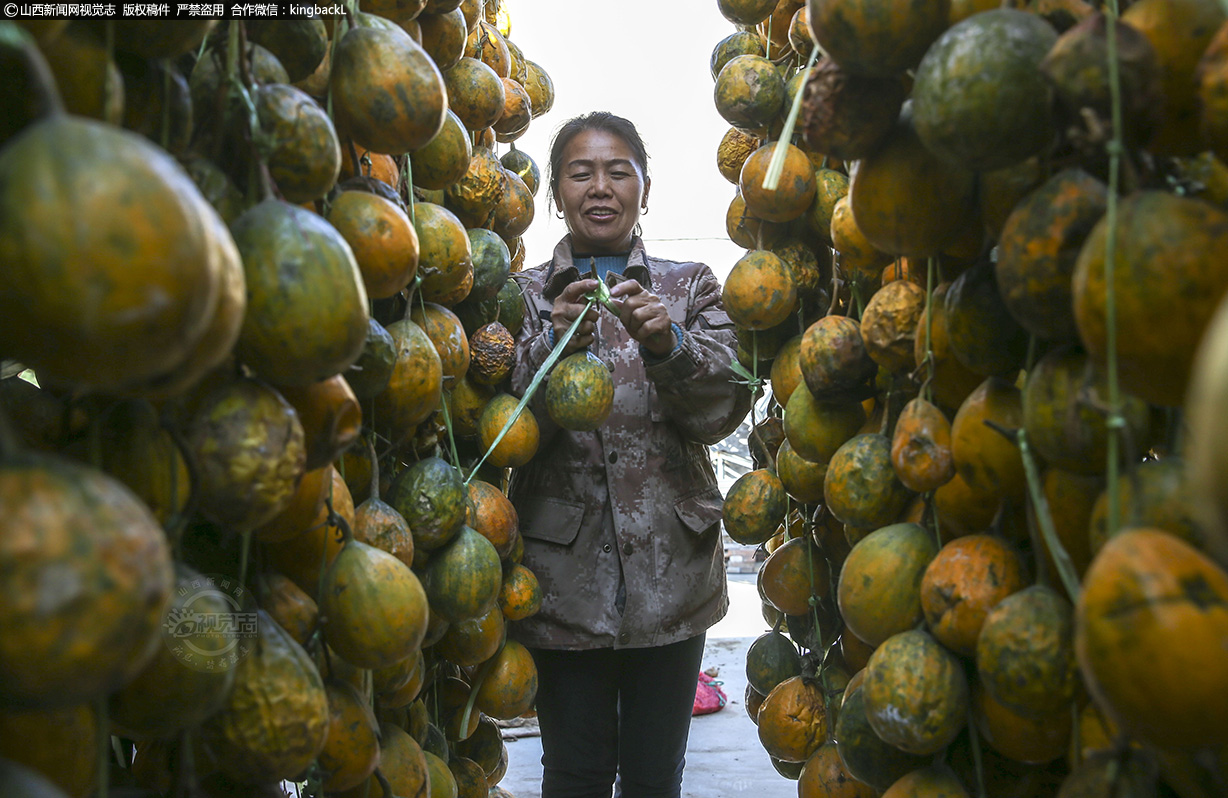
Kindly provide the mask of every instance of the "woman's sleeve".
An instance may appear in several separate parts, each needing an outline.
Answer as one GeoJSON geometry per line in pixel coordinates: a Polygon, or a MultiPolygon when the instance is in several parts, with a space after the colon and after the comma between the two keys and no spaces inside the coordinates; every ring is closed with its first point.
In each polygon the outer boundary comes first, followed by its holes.
{"type": "Polygon", "coordinates": [[[646,359],[647,375],[654,383],[667,417],[691,439],[709,445],[719,442],[735,431],[750,409],[753,397],[747,387],[733,382],[740,379],[730,367],[736,355],[736,337],[734,324],[721,306],[721,285],[709,268],[702,264],[691,287],[682,339],[674,352],[662,360],[646,359]]]}
{"type": "MultiPolygon", "coordinates": [[[[535,282],[521,283],[525,307],[524,321],[516,338],[515,353],[515,363],[509,380],[511,393],[518,397],[523,397],[534,377],[552,351],[551,328],[539,315],[538,291],[540,287],[535,282]]],[[[545,390],[538,390],[528,405],[539,427],[539,449],[543,449],[559,428],[550,417],[545,406],[545,390]]]]}

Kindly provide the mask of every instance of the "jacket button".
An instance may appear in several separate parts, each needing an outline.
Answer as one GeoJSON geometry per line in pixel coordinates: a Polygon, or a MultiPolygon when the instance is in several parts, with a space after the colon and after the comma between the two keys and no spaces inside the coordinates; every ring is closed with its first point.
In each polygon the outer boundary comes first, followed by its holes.
{"type": "Polygon", "coordinates": [[[604,553],[609,553],[612,551],[612,547],[610,544],[607,543],[602,546],[604,553]]]}
{"type": "Polygon", "coordinates": [[[617,452],[611,452],[608,457],[608,462],[612,464],[617,462],[618,456],[617,452]]]}
{"type": "Polygon", "coordinates": [[[633,549],[631,543],[625,543],[622,550],[624,555],[631,555],[633,549]]]}
{"type": "Polygon", "coordinates": [[[619,641],[624,644],[629,642],[630,636],[628,632],[622,632],[619,636],[619,641]]]}

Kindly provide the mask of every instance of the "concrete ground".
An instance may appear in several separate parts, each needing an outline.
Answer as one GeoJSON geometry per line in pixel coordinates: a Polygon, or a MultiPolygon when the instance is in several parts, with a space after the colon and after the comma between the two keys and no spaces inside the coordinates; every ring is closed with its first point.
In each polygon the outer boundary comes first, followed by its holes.
{"type": "MultiPolygon", "coordinates": [[[[717,713],[694,718],[691,727],[682,791],[683,798],[712,798],[716,796],[744,796],[756,798],[796,798],[796,783],[778,775],[758,741],[757,729],[746,713],[743,698],[746,686],[745,654],[750,642],[768,629],[762,617],[753,574],[730,575],[729,588],[731,604],[728,615],[708,633],[702,669],[716,668],[730,702],[717,713]]],[[[517,798],[539,798],[542,772],[540,737],[530,736],[507,740],[510,767],[500,785],[517,798]]]]}

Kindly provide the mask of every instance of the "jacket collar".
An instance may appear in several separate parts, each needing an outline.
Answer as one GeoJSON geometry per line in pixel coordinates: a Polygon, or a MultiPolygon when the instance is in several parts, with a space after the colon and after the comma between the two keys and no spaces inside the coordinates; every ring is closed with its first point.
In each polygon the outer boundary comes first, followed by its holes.
{"type": "MultiPolygon", "coordinates": [[[[556,245],[544,282],[543,297],[552,303],[567,285],[590,273],[588,262],[574,263],[570,233],[556,245]]],[[[632,247],[624,274],[608,273],[606,279],[607,285],[612,286],[626,279],[634,279],[647,289],[652,290],[652,279],[647,256],[642,239],[637,236],[633,240],[632,247]]]]}

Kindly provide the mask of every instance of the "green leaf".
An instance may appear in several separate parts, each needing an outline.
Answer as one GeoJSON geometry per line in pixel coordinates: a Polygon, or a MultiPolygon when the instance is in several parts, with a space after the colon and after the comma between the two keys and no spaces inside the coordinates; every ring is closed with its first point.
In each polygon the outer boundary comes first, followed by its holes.
{"type": "Polygon", "coordinates": [[[565,333],[556,343],[549,356],[535,374],[530,384],[511,415],[490,446],[473,468],[465,482],[466,485],[476,475],[495,447],[496,448],[519,417],[524,408],[529,404],[540,385],[560,357],[589,310],[594,306],[596,299],[590,299],[585,309],[572,323],[565,333]]]}

